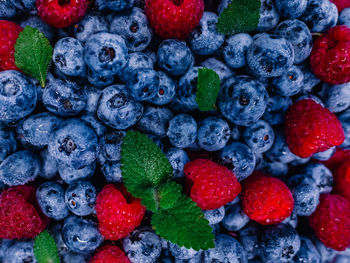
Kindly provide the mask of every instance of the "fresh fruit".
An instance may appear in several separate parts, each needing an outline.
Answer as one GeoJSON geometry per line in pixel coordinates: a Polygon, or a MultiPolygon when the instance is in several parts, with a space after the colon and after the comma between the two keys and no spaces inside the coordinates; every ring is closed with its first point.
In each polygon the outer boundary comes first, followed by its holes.
{"type": "Polygon", "coordinates": [[[21,27],[13,22],[8,21],[4,20],[0,20],[0,47],[1,45],[0,52],[0,71],[9,70],[18,70],[17,66],[15,64],[14,53],[15,51],[14,46],[18,37],[19,33],[23,30],[22,27],[21,27]]]}

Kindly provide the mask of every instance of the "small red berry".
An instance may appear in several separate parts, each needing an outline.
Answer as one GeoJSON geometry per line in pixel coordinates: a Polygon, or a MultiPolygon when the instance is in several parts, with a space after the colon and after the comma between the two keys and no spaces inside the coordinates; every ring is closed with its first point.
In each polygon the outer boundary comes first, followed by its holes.
{"type": "Polygon", "coordinates": [[[336,151],[329,160],[325,161],[321,161],[327,168],[334,172],[337,168],[342,165],[345,161],[350,159],[350,149],[345,149],[337,148],[336,151]]]}
{"type": "Polygon", "coordinates": [[[14,53],[15,51],[14,46],[17,40],[19,33],[24,29],[18,25],[12,22],[4,20],[0,20],[0,71],[11,70],[18,70],[17,66],[15,64],[14,53]]]}
{"type": "Polygon", "coordinates": [[[339,14],[342,11],[343,9],[348,8],[350,7],[350,1],[348,0],[329,0],[332,2],[337,6],[339,14]]]}
{"type": "Polygon", "coordinates": [[[131,262],[127,256],[125,254],[119,247],[111,245],[105,245],[99,249],[90,260],[90,263],[129,263],[131,262]]]}
{"type": "Polygon", "coordinates": [[[344,162],[335,172],[334,174],[335,188],[335,192],[343,196],[350,201],[350,159],[347,160],[349,161],[344,162]]]}

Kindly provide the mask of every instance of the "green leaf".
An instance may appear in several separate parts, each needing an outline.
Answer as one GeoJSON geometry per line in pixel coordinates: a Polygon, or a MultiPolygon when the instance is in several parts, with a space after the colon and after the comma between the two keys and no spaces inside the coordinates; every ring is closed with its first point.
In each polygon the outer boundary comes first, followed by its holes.
{"type": "Polygon", "coordinates": [[[242,32],[246,32],[256,30],[259,22],[260,17],[260,13],[261,1],[259,0],[232,0],[232,1],[223,12],[220,16],[217,23],[217,28],[218,32],[229,35],[230,34],[234,34],[242,32]]]}
{"type": "Polygon", "coordinates": [[[15,46],[15,54],[14,52],[15,62],[16,66],[20,69],[25,73],[38,80],[43,88],[45,87],[46,77],[49,65],[52,59],[53,49],[48,40],[38,29],[26,26],[23,30],[19,35],[16,42],[15,46]]]}
{"type": "Polygon", "coordinates": [[[209,111],[213,109],[215,109],[215,105],[218,94],[220,90],[220,79],[218,74],[214,71],[210,69],[206,68],[202,68],[198,69],[198,81],[197,88],[196,99],[198,106],[201,111],[209,111]]]}
{"type": "Polygon", "coordinates": [[[206,250],[214,247],[214,236],[212,229],[209,225],[207,220],[205,219],[201,210],[189,197],[182,195],[174,207],[166,210],[161,209],[152,215],[151,224],[157,234],[163,238],[184,247],[199,250],[201,249],[206,250]]]}
{"type": "Polygon", "coordinates": [[[42,232],[35,238],[34,243],[34,254],[38,263],[59,263],[60,261],[59,259],[57,247],[55,242],[52,236],[45,230],[42,232]]]}
{"type": "Polygon", "coordinates": [[[169,180],[169,181],[160,186],[158,190],[158,194],[159,204],[160,208],[165,209],[169,209],[175,206],[181,196],[182,186],[176,183],[175,181],[169,180]]]}

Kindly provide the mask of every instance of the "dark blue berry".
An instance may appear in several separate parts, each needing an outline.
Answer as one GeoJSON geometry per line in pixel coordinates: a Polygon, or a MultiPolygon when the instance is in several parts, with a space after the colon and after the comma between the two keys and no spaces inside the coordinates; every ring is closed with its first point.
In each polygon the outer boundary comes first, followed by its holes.
{"type": "Polygon", "coordinates": [[[1,124],[0,126],[0,163],[9,155],[13,153],[17,150],[17,143],[16,141],[14,132],[8,129],[4,128],[1,127],[1,124]]]}
{"type": "Polygon", "coordinates": [[[23,28],[27,27],[25,26],[29,26],[35,28],[36,28],[45,35],[45,37],[52,41],[54,40],[56,32],[56,30],[44,22],[39,16],[33,15],[34,16],[30,16],[21,22],[20,25],[23,28]]]}
{"type": "Polygon", "coordinates": [[[97,88],[102,89],[110,85],[114,82],[115,78],[115,76],[113,75],[107,76],[103,76],[89,68],[87,70],[87,78],[90,84],[97,88]]]}
{"type": "Polygon", "coordinates": [[[14,242],[6,249],[4,257],[4,262],[9,263],[37,263],[34,253],[33,245],[33,241],[31,240],[29,241],[18,241],[14,242]]]}
{"type": "Polygon", "coordinates": [[[239,240],[246,252],[246,256],[248,260],[249,260],[256,257],[258,253],[259,243],[259,235],[260,229],[259,229],[257,224],[253,222],[250,222],[243,228],[239,231],[239,240]]]}
{"type": "Polygon", "coordinates": [[[184,247],[181,247],[176,244],[169,242],[169,248],[170,252],[175,259],[180,260],[187,260],[192,258],[201,252],[195,250],[191,248],[188,249],[184,247]]]}
{"type": "Polygon", "coordinates": [[[130,92],[130,93],[135,100],[142,101],[149,100],[153,98],[157,95],[159,87],[159,83],[160,83],[158,75],[156,70],[151,69],[139,69],[130,76],[126,82],[126,86],[130,92]]]}
{"type": "Polygon", "coordinates": [[[99,9],[100,10],[104,10],[108,9],[112,11],[118,12],[129,9],[133,6],[134,2],[134,0],[97,0],[96,3],[99,9]]]}
{"type": "Polygon", "coordinates": [[[270,94],[265,112],[262,118],[267,121],[270,125],[278,125],[283,123],[285,115],[288,109],[292,104],[292,100],[288,97],[284,97],[276,94],[270,94]]]}
{"type": "Polygon", "coordinates": [[[225,217],[225,208],[223,205],[222,207],[212,210],[203,210],[204,218],[208,220],[210,225],[215,225],[221,222],[225,217]]]}
{"type": "Polygon", "coordinates": [[[51,156],[48,152],[47,148],[46,148],[40,152],[40,154],[41,168],[39,176],[40,176],[48,180],[53,178],[54,177],[55,177],[58,172],[58,169],[56,159],[51,156]]]}
{"type": "Polygon", "coordinates": [[[85,43],[90,36],[96,33],[101,32],[108,31],[108,23],[103,15],[97,12],[92,12],[85,14],[84,18],[80,21],[78,23],[74,24],[73,30],[73,34],[75,38],[84,43],[85,43]]]}
{"type": "Polygon", "coordinates": [[[259,22],[257,26],[257,30],[261,31],[268,31],[272,29],[278,24],[280,17],[279,13],[277,11],[275,6],[273,2],[273,0],[261,0],[261,4],[259,18],[259,22]]]}
{"type": "Polygon", "coordinates": [[[190,160],[187,154],[184,150],[176,148],[172,148],[168,149],[166,153],[165,153],[167,158],[169,161],[173,169],[173,178],[181,178],[185,176],[184,173],[184,167],[190,160]]]}
{"type": "Polygon", "coordinates": [[[350,109],[347,110],[339,115],[338,118],[341,123],[342,127],[344,131],[345,139],[343,143],[341,145],[342,148],[348,148],[350,145],[350,109]]]}
{"type": "Polygon", "coordinates": [[[340,25],[344,25],[350,28],[350,8],[347,8],[343,9],[339,16],[338,23],[340,25]]]}
{"type": "Polygon", "coordinates": [[[318,188],[320,193],[329,193],[332,191],[333,185],[333,178],[332,173],[327,167],[320,163],[310,163],[305,166],[305,167],[303,171],[305,175],[310,176],[315,182],[318,188]]]}
{"type": "Polygon", "coordinates": [[[179,148],[184,148],[188,147],[196,141],[197,137],[197,124],[195,120],[189,115],[185,114],[179,114],[170,120],[167,135],[172,145],[179,148]]]}
{"type": "Polygon", "coordinates": [[[318,160],[322,161],[326,161],[330,159],[336,151],[336,147],[334,146],[325,151],[316,153],[312,155],[312,158],[318,160]]]}
{"type": "Polygon", "coordinates": [[[86,181],[76,181],[71,183],[65,193],[65,202],[69,210],[76,215],[81,216],[86,216],[92,213],[94,210],[96,199],[96,190],[94,186],[90,182],[86,181]]]}
{"type": "Polygon", "coordinates": [[[297,94],[301,91],[303,83],[303,79],[304,77],[303,73],[298,66],[293,65],[292,67],[291,67],[285,72],[280,76],[274,78],[273,77],[271,82],[272,90],[281,95],[287,97],[292,96],[297,94]]]}
{"type": "Polygon", "coordinates": [[[107,160],[114,161],[119,161],[121,158],[121,152],[122,140],[126,133],[126,132],[122,131],[118,131],[112,130],[114,131],[109,131],[101,138],[100,147],[100,151],[104,156],[107,160]]]}
{"type": "Polygon", "coordinates": [[[104,163],[101,169],[101,171],[103,174],[108,183],[120,183],[122,182],[122,178],[121,163],[118,161],[108,161],[104,163]]]}
{"type": "Polygon", "coordinates": [[[300,248],[298,252],[294,257],[292,262],[295,263],[320,263],[321,261],[321,257],[315,246],[312,241],[308,238],[304,236],[300,236],[300,248]]]}
{"type": "Polygon", "coordinates": [[[293,161],[296,157],[289,149],[289,148],[285,140],[285,137],[282,131],[278,130],[276,131],[275,132],[275,141],[271,149],[265,153],[265,155],[270,161],[277,162],[288,163],[293,161]]]}
{"type": "Polygon", "coordinates": [[[140,52],[136,52],[134,53],[130,53],[129,55],[129,59],[125,67],[118,72],[118,76],[121,80],[125,82],[129,79],[131,75],[135,74],[139,71],[137,70],[148,69],[153,69],[153,62],[151,58],[144,53],[140,52]]]}
{"type": "Polygon", "coordinates": [[[210,57],[201,63],[200,66],[203,67],[211,69],[217,73],[219,75],[221,82],[223,82],[228,78],[235,74],[226,64],[217,58],[215,57],[210,57]]]}
{"type": "Polygon", "coordinates": [[[268,151],[272,146],[274,142],[275,137],[273,129],[270,125],[270,124],[263,120],[258,121],[252,125],[246,128],[245,129],[242,135],[245,142],[252,150],[253,152],[258,153],[262,153],[268,151]]]}
{"type": "Polygon", "coordinates": [[[226,44],[223,49],[223,56],[226,63],[226,64],[232,68],[240,68],[245,66],[246,64],[246,52],[249,47],[252,43],[253,41],[252,37],[248,34],[244,33],[239,33],[241,34],[236,34],[230,37],[226,40],[226,44]]]}
{"type": "Polygon", "coordinates": [[[158,91],[155,96],[148,100],[150,102],[157,105],[163,105],[167,104],[172,101],[175,95],[177,86],[177,82],[165,73],[161,71],[157,71],[159,82],[158,91]]]}
{"type": "Polygon", "coordinates": [[[331,85],[323,83],[323,91],[322,95],[323,101],[326,107],[331,111],[335,113],[338,113],[343,111],[350,107],[350,83],[347,83],[339,85],[331,85]]]}
{"type": "Polygon", "coordinates": [[[96,163],[94,162],[80,169],[75,169],[71,167],[66,165],[65,163],[59,162],[58,163],[58,171],[61,178],[66,184],[70,184],[78,180],[86,180],[91,178],[95,171],[96,167],[96,163]]]}
{"type": "Polygon", "coordinates": [[[237,203],[226,208],[225,216],[221,223],[222,225],[227,231],[234,232],[238,231],[244,227],[249,221],[250,220],[248,216],[242,211],[241,204],[237,203]]]}
{"type": "Polygon", "coordinates": [[[169,122],[173,117],[173,115],[171,111],[167,108],[160,108],[151,106],[147,106],[145,109],[143,114],[140,120],[138,121],[137,125],[140,131],[144,133],[150,134],[162,138],[160,137],[165,137],[167,132],[167,129],[169,122]]]}
{"type": "Polygon", "coordinates": [[[306,9],[307,5],[307,0],[275,0],[275,5],[277,9],[281,16],[282,16],[289,19],[293,19],[297,18],[303,14],[306,9]]]}
{"type": "Polygon", "coordinates": [[[86,122],[92,127],[95,132],[99,137],[103,136],[106,132],[107,131],[107,127],[97,118],[95,114],[88,114],[90,113],[83,115],[80,118],[86,122]]]}
{"type": "Polygon", "coordinates": [[[226,121],[216,117],[209,117],[200,122],[198,130],[198,143],[201,148],[207,151],[216,151],[220,150],[224,148],[230,137],[230,128],[226,121]]]}

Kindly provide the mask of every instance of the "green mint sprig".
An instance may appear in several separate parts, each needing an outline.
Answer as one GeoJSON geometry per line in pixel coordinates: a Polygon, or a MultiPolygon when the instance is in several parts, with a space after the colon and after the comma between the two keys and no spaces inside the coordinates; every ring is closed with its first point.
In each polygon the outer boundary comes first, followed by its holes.
{"type": "Polygon", "coordinates": [[[209,111],[215,109],[215,106],[216,100],[220,90],[220,79],[218,74],[214,71],[210,69],[206,68],[201,68],[199,69],[198,70],[198,77],[197,86],[196,99],[198,106],[201,111],[209,111]]]}
{"type": "Polygon", "coordinates": [[[38,29],[27,26],[23,30],[19,35],[16,42],[15,47],[14,45],[15,50],[14,57],[16,66],[22,71],[26,74],[38,80],[43,88],[45,87],[47,71],[52,58],[53,49],[50,43],[46,37],[38,29]]]}
{"type": "Polygon", "coordinates": [[[171,180],[172,176],[173,170],[168,160],[159,147],[155,144],[147,136],[136,131],[128,131],[123,139],[121,158],[123,181],[128,191],[134,196],[141,199],[142,204],[149,210],[153,212],[151,223],[153,228],[158,235],[165,239],[184,247],[198,250],[202,249],[205,250],[214,247],[214,235],[208,221],[204,217],[204,215],[199,207],[188,197],[182,193],[182,186],[171,180]]]}
{"type": "Polygon", "coordinates": [[[48,231],[45,230],[42,232],[35,238],[34,243],[34,254],[38,263],[60,263],[60,261],[56,244],[53,238],[48,232],[48,231]]]}

